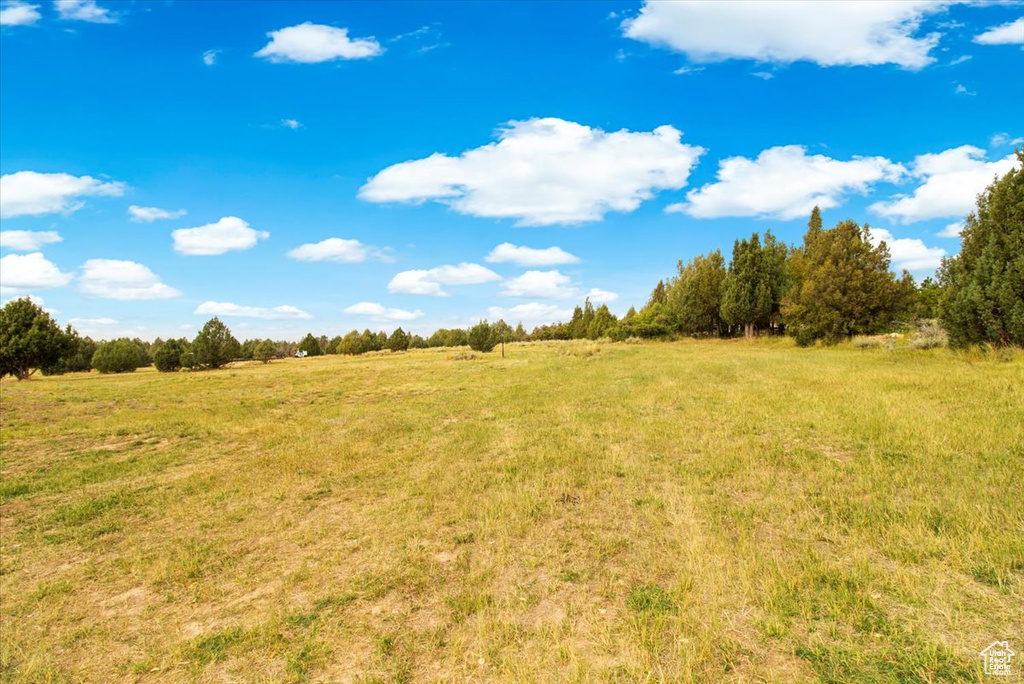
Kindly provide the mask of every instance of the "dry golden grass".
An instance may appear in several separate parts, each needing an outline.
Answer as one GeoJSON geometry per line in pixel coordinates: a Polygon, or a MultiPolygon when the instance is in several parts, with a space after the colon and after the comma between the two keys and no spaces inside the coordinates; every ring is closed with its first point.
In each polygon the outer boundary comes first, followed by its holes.
{"type": "Polygon", "coordinates": [[[68,376],[2,384],[0,673],[4,682],[85,681],[196,682],[615,681],[983,681],[978,651],[999,638],[1024,653],[1024,363],[932,351],[796,349],[783,341],[509,345],[508,355],[456,360],[452,349],[358,358],[320,357],[201,373],[68,376]]]}

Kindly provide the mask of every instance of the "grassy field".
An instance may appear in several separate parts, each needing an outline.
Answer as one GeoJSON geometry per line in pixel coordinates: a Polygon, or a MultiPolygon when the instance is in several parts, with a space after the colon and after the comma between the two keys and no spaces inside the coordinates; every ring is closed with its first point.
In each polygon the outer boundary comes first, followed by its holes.
{"type": "Polygon", "coordinates": [[[780,340],[654,344],[545,343],[509,346],[507,358],[458,359],[454,350],[425,350],[396,355],[295,359],[203,373],[64,376],[0,385],[2,424],[0,673],[4,682],[81,681],[353,681],[639,681],[837,682],[986,681],[977,653],[997,638],[1024,655],[1024,360],[844,347],[802,350],[780,340]]]}

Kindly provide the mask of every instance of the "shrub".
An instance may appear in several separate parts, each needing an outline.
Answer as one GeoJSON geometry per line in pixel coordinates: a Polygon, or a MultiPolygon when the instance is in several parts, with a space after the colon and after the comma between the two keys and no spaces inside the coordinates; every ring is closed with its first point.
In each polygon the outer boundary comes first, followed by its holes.
{"type": "Polygon", "coordinates": [[[868,336],[854,336],[851,343],[854,348],[861,349],[876,348],[881,346],[882,342],[878,337],[868,336]]]}
{"type": "Polygon", "coordinates": [[[156,352],[153,357],[153,364],[158,372],[174,372],[179,370],[182,366],[181,358],[186,346],[180,341],[176,339],[168,339],[156,352]]]}
{"type": "Polygon", "coordinates": [[[254,351],[254,358],[265,364],[267,363],[276,356],[276,348],[274,344],[271,340],[267,339],[257,345],[254,351]]]}
{"type": "Polygon", "coordinates": [[[100,343],[92,357],[92,367],[102,373],[119,373],[134,372],[139,365],[141,358],[145,353],[141,346],[129,339],[119,339],[108,342],[100,343]]]}
{"type": "Polygon", "coordinates": [[[448,360],[460,361],[473,360],[479,358],[478,355],[472,352],[460,351],[448,355],[448,360]]]}
{"type": "Polygon", "coordinates": [[[492,351],[495,346],[497,341],[492,328],[486,321],[482,321],[470,329],[468,336],[469,345],[473,350],[485,353],[492,351]]]}

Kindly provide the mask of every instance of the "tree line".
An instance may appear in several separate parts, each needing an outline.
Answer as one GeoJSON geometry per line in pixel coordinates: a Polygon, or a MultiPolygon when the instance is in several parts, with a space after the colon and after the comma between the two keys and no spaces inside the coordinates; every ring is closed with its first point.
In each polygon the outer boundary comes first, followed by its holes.
{"type": "MultiPolygon", "coordinates": [[[[341,337],[307,335],[298,342],[251,339],[240,343],[217,317],[207,322],[194,339],[143,340],[124,338],[100,342],[81,336],[69,325],[62,329],[43,309],[27,298],[11,300],[0,311],[0,374],[25,379],[38,369],[47,375],[78,371],[127,372],[152,364],[160,371],[218,368],[233,360],[257,360],[265,363],[284,356],[356,355],[385,350],[400,352],[413,348],[469,346],[477,351],[490,352],[498,343],[543,340],[753,336],[758,334],[791,335],[800,346],[835,343],[854,336],[892,331],[918,320],[937,319],[948,333],[950,347],[959,348],[975,345],[1024,346],[1024,171],[1016,167],[994,182],[978,197],[976,209],[966,218],[960,254],[943,260],[936,279],[928,278],[918,285],[907,270],[897,277],[890,269],[891,256],[886,243],[872,241],[870,227],[847,219],[826,230],[818,206],[812,210],[801,245],[790,247],[769,232],[735,240],[728,265],[720,249],[677,264],[676,274],[657,283],[640,311],[632,307],[620,320],[603,304],[596,307],[588,300],[575,308],[569,321],[538,326],[528,333],[520,322],[514,329],[503,320],[466,328],[439,329],[426,338],[397,328],[391,333],[353,330],[341,337]]],[[[1024,150],[1017,150],[1017,160],[1024,166],[1024,150]]]]}

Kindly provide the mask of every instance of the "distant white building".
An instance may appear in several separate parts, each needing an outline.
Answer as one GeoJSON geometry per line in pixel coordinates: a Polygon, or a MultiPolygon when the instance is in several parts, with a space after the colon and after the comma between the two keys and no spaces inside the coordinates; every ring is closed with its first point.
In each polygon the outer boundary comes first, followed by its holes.
{"type": "Polygon", "coordinates": [[[308,356],[308,352],[304,350],[300,350],[296,352],[295,357],[298,358],[304,358],[308,356]]]}

